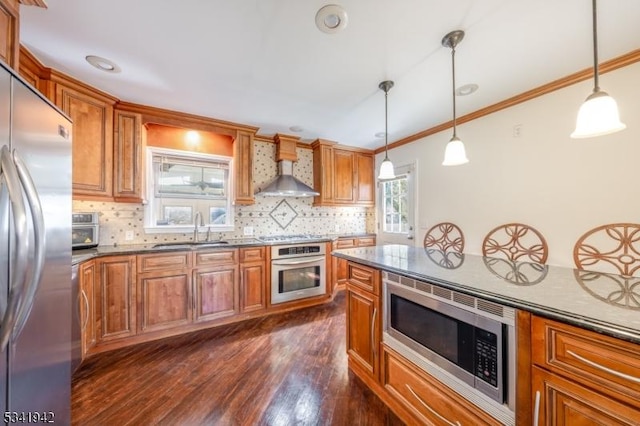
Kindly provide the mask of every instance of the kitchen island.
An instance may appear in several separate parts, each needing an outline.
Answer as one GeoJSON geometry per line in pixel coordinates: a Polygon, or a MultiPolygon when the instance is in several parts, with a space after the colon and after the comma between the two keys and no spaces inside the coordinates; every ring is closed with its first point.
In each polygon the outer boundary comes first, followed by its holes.
{"type": "Polygon", "coordinates": [[[638,294],[633,292],[640,279],[538,264],[515,262],[481,256],[447,253],[400,244],[333,251],[333,255],[349,261],[349,277],[347,281],[347,339],[350,368],[407,423],[439,422],[486,424],[569,424],[581,421],[591,424],[597,419],[604,424],[636,424],[640,414],[640,311],[638,294]],[[387,289],[392,283],[418,294],[424,288],[434,288],[515,309],[515,338],[509,343],[516,346],[516,360],[511,360],[516,374],[516,405],[511,420],[497,419],[494,412],[489,417],[476,401],[470,401],[426,371],[420,357],[410,351],[400,353],[387,332],[389,322],[387,289]],[[363,282],[368,282],[369,290],[364,292],[363,282]]]}

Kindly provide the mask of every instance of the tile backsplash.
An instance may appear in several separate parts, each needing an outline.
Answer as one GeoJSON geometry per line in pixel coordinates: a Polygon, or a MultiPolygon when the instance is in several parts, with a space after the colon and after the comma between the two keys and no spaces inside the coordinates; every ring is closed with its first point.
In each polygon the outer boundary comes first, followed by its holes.
{"type": "MultiPolygon", "coordinates": [[[[214,234],[216,239],[221,235],[223,239],[242,238],[245,227],[253,227],[255,236],[307,234],[321,234],[373,232],[375,225],[375,208],[355,207],[312,207],[313,198],[288,198],[256,196],[254,206],[236,206],[235,211],[234,231],[214,234]]],[[[192,232],[181,234],[147,234],[144,230],[144,208],[143,204],[74,200],[73,211],[98,211],[100,224],[100,245],[109,245],[138,244],[187,240],[192,238],[192,232]],[[133,231],[134,239],[127,241],[125,237],[127,231],[133,231]]],[[[277,164],[275,160],[275,144],[264,142],[254,142],[254,188],[257,189],[269,183],[277,174],[277,164]]],[[[313,186],[313,160],[312,151],[308,149],[297,149],[298,161],[294,164],[293,175],[308,185],[313,186]]]]}

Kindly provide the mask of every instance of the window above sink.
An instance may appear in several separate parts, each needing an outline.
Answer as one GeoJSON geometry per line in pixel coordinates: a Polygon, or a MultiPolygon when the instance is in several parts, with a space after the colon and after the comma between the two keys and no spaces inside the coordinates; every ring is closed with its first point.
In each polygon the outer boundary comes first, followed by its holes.
{"type": "Polygon", "coordinates": [[[232,203],[232,174],[233,160],[229,157],[154,147],[149,147],[146,152],[147,168],[147,196],[148,202],[145,208],[145,231],[149,233],[185,233],[194,230],[196,216],[203,217],[203,224],[199,224],[202,231],[210,227],[212,232],[233,231],[234,215],[232,203]]]}

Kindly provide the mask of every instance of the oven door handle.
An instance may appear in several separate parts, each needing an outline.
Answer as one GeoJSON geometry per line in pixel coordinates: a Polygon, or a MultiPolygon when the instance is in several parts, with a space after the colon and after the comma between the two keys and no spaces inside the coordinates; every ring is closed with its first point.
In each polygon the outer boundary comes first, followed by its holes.
{"type": "Polygon", "coordinates": [[[297,265],[316,263],[319,261],[324,261],[326,256],[315,256],[313,257],[304,257],[303,260],[273,260],[272,265],[284,266],[297,265]]]}

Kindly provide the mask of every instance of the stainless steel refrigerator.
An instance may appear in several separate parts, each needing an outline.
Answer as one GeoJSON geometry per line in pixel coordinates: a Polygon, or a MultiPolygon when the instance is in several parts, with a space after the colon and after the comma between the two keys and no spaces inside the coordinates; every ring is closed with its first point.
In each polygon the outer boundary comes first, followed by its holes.
{"type": "Polygon", "coordinates": [[[0,63],[0,347],[0,401],[3,420],[18,423],[35,423],[37,419],[52,420],[57,424],[70,424],[71,336],[72,301],[71,288],[71,122],[67,117],[13,73],[4,63],[0,63]]]}

